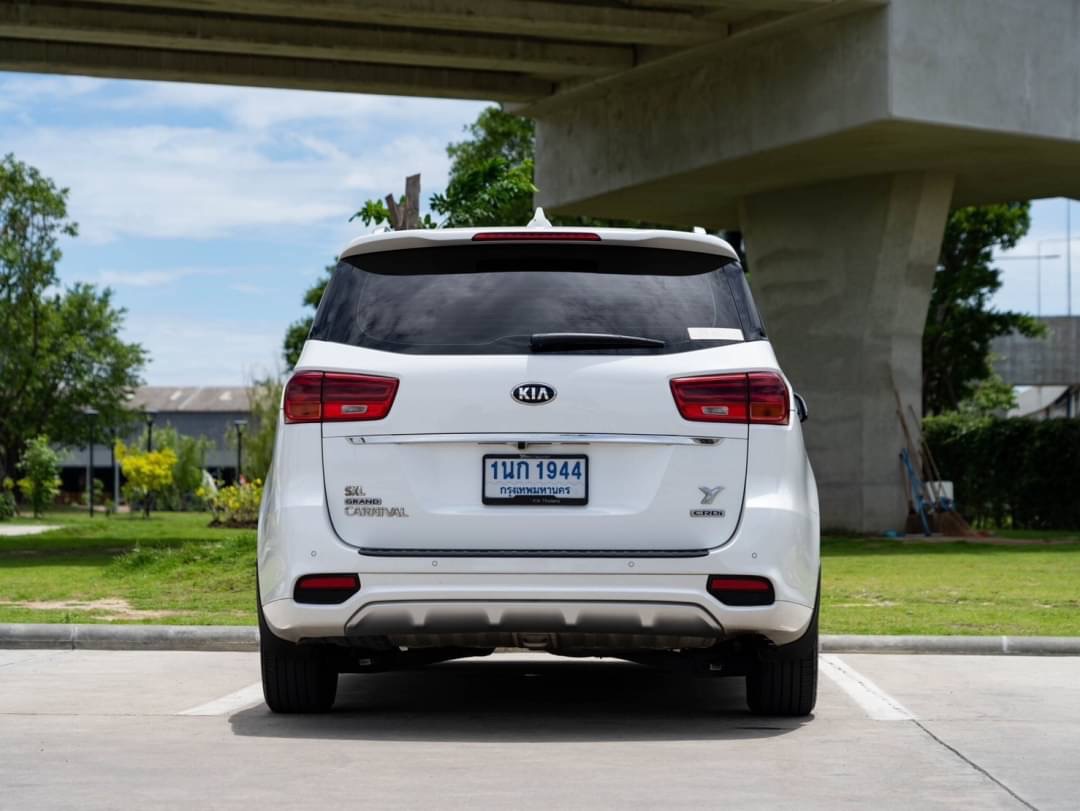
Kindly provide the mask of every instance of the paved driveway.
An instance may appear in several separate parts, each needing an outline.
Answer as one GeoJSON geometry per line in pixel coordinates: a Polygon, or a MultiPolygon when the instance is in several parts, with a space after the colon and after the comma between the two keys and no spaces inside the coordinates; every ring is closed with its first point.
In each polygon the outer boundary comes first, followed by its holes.
{"type": "Polygon", "coordinates": [[[819,706],[812,720],[757,719],[744,711],[741,681],[671,675],[616,662],[507,655],[440,665],[421,671],[343,677],[337,710],[328,716],[273,717],[260,701],[257,655],[243,653],[188,653],[0,650],[0,808],[479,808],[922,808],[1077,808],[1080,790],[1080,658],[849,655],[824,657],[819,706]]]}

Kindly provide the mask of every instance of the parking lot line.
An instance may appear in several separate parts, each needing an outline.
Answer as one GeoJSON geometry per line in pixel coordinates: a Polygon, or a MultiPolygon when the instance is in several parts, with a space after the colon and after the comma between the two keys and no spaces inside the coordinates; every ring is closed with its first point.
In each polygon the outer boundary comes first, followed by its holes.
{"type": "Polygon", "coordinates": [[[263,695],[261,682],[257,682],[248,686],[206,703],[181,711],[176,715],[195,716],[215,716],[224,715],[259,704],[263,701],[263,695]]]}
{"type": "Polygon", "coordinates": [[[894,698],[880,688],[866,677],[853,669],[841,660],[839,656],[826,654],[820,657],[821,672],[826,675],[866,712],[871,719],[885,721],[906,721],[915,720],[915,716],[894,698]]]}

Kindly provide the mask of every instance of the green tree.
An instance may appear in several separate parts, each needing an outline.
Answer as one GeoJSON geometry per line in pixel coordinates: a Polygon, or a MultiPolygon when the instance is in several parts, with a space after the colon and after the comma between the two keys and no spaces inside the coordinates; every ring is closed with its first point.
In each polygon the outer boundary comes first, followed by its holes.
{"type": "Polygon", "coordinates": [[[56,266],[61,256],[60,239],[77,235],[76,225],[68,219],[66,205],[68,190],[60,188],[34,168],[8,155],[0,161],[0,476],[15,468],[29,437],[46,434],[59,444],[84,444],[86,439],[86,424],[79,412],[90,405],[100,413],[98,426],[114,426],[123,420],[125,403],[137,384],[147,355],[139,345],[122,341],[119,336],[125,312],[112,305],[111,291],[80,283],[60,291],[56,266]]]}
{"type": "Polygon", "coordinates": [[[48,506],[52,504],[60,490],[59,465],[59,456],[51,445],[48,436],[40,435],[29,440],[25,445],[18,466],[24,475],[17,483],[24,497],[30,502],[34,517],[39,517],[48,506]]]}
{"type": "MultiPolygon", "coordinates": [[[[172,451],[176,459],[172,469],[172,484],[158,493],[159,501],[156,508],[170,510],[183,510],[191,508],[196,498],[196,491],[203,485],[203,476],[209,451],[214,448],[215,443],[204,436],[195,437],[181,434],[171,425],[166,425],[154,430],[153,443],[156,450],[168,449],[172,451]]],[[[140,438],[133,443],[134,448],[147,448],[147,433],[144,429],[140,438]]]]}
{"type": "Polygon", "coordinates": [[[174,483],[173,471],[177,461],[177,454],[170,448],[145,452],[134,452],[129,450],[123,442],[118,441],[115,447],[117,459],[127,481],[124,488],[129,503],[138,501],[143,504],[145,517],[149,518],[151,498],[167,493],[174,483]]]}
{"type": "Polygon", "coordinates": [[[923,337],[923,413],[928,414],[957,410],[962,402],[971,400],[982,384],[993,377],[990,343],[993,338],[1016,331],[1029,336],[1042,335],[1043,329],[1036,319],[1018,312],[994,310],[990,305],[991,296],[1001,287],[1000,272],[992,266],[994,250],[1012,249],[1030,228],[1030,205],[1025,202],[957,209],[948,219],[923,337]]]}
{"type": "Polygon", "coordinates": [[[312,313],[292,323],[287,330],[283,346],[283,356],[287,369],[291,370],[297,362],[313,323],[314,313],[317,309],[335,266],[326,266],[323,274],[305,293],[303,301],[304,306],[311,309],[312,313]]]}
{"type": "MultiPolygon", "coordinates": [[[[283,385],[279,377],[273,375],[251,381],[248,387],[250,421],[243,438],[243,475],[250,481],[265,481],[271,464],[283,391],[283,385]]],[[[236,439],[235,432],[229,432],[228,437],[229,446],[235,447],[236,439]]]]}

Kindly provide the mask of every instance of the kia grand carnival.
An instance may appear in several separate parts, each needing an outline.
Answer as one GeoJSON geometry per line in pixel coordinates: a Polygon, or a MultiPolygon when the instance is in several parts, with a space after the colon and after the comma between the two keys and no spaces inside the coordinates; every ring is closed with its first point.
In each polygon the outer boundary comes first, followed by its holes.
{"type": "Polygon", "coordinates": [[[816,700],[819,581],[818,495],[800,431],[806,408],[779,367],[734,250],[713,236],[654,230],[529,227],[396,232],[362,237],[346,247],[324,295],[303,353],[285,389],[274,454],[259,521],[258,578],[262,674],[266,704],[276,712],[323,712],[333,705],[339,673],[407,667],[514,647],[570,656],[603,656],[745,678],[750,711],[776,715],[808,715],[816,700]]]}

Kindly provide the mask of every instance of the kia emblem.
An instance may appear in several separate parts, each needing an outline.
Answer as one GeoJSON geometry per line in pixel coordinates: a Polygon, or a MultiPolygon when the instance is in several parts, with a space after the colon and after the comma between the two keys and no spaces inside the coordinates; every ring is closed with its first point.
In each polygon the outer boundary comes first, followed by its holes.
{"type": "Polygon", "coordinates": [[[511,393],[512,398],[519,403],[529,405],[537,405],[544,404],[553,400],[556,396],[556,390],[552,387],[548,385],[539,383],[524,383],[515,386],[511,393]]]}

